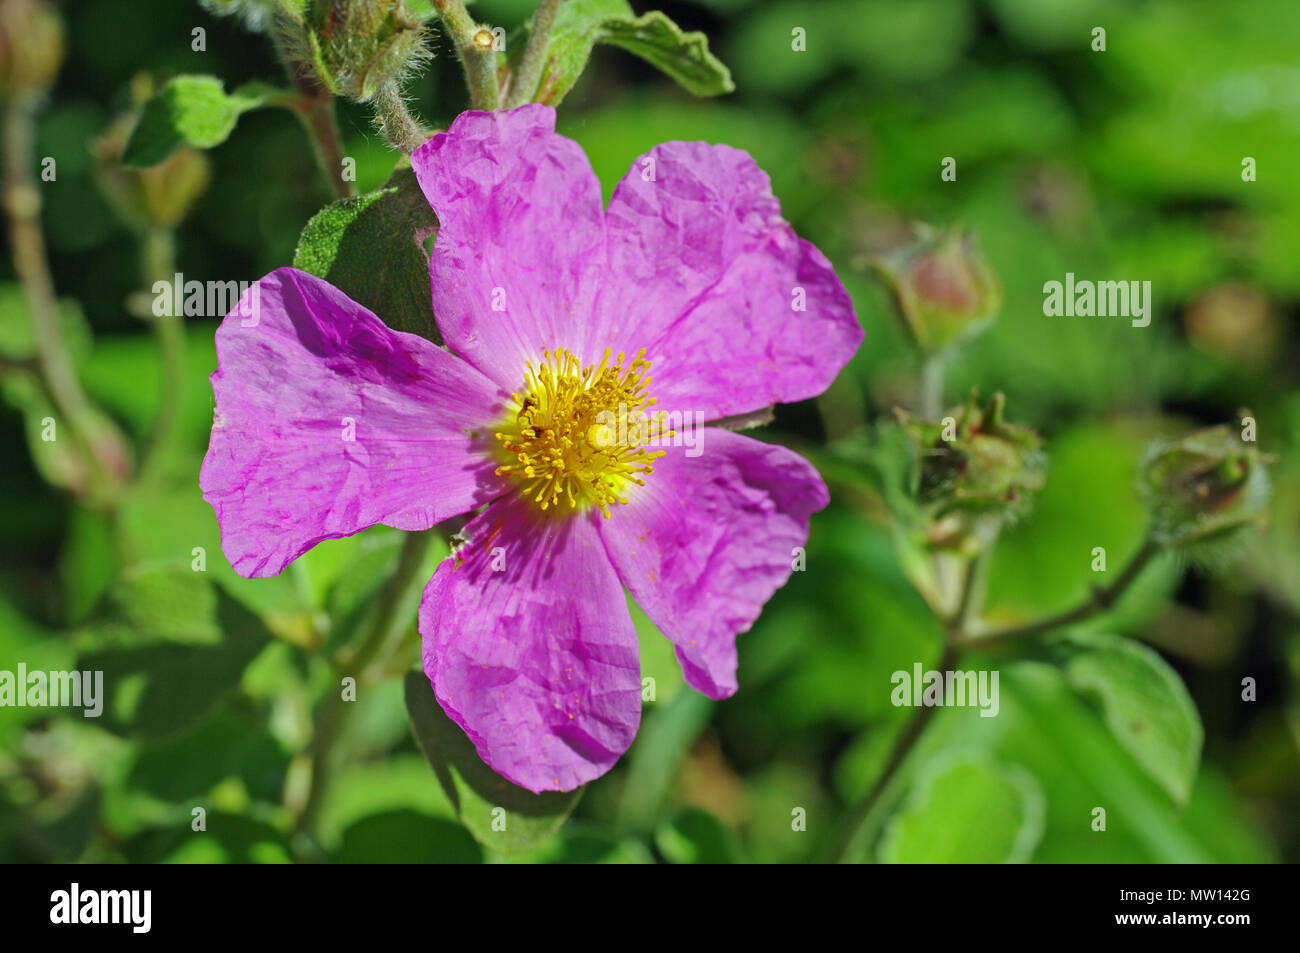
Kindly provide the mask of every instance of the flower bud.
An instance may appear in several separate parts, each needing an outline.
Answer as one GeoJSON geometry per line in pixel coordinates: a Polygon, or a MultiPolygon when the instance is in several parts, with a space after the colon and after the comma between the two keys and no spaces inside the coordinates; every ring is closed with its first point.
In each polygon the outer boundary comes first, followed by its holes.
{"type": "Polygon", "coordinates": [[[938,229],[919,224],[915,240],[874,259],[871,264],[893,292],[898,309],[917,347],[927,353],[942,351],[981,332],[991,324],[1003,305],[1003,295],[1000,281],[978,248],[973,233],[956,228],[938,229]]]}
{"type": "MultiPolygon", "coordinates": [[[[210,162],[201,151],[188,147],[179,149],[161,163],[145,169],[124,168],[120,160],[127,139],[135,124],[135,117],[129,114],[116,118],[93,144],[96,181],[101,191],[119,217],[132,228],[142,232],[151,226],[176,227],[207,187],[210,177],[210,162]]],[[[134,82],[133,94],[138,104],[147,98],[152,85],[143,75],[134,82]]]]}
{"type": "Polygon", "coordinates": [[[0,92],[7,96],[44,93],[52,84],[63,60],[64,40],[62,21],[47,0],[3,0],[0,4],[0,92]]]}
{"type": "Polygon", "coordinates": [[[322,82],[333,94],[359,102],[370,101],[383,87],[393,84],[400,86],[409,72],[428,58],[422,22],[406,9],[404,0],[316,0],[308,6],[305,23],[311,59],[322,82]]]}
{"type": "Polygon", "coordinates": [[[998,392],[981,407],[974,391],[965,406],[953,409],[937,423],[918,421],[901,411],[896,412],[917,451],[918,481],[917,498],[928,516],[930,544],[939,548],[960,548],[977,529],[1004,525],[1023,516],[1033,493],[1042,487],[1044,479],[1044,458],[1041,439],[1031,428],[1003,421],[1005,398],[998,392]]]}
{"type": "Polygon", "coordinates": [[[1225,541],[1243,527],[1260,522],[1268,502],[1270,490],[1265,465],[1267,460],[1230,425],[1220,425],[1191,433],[1178,440],[1155,443],[1148,452],[1141,469],[1140,486],[1152,519],[1152,537],[1163,545],[1180,547],[1205,546],[1225,541]]]}

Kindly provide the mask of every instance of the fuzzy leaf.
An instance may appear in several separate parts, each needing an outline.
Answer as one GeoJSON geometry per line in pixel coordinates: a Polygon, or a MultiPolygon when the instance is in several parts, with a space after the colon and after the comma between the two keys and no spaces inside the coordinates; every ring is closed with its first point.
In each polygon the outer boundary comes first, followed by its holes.
{"type": "Polygon", "coordinates": [[[499,854],[515,854],[534,849],[560,829],[581,796],[582,788],[569,792],[548,792],[534,794],[507,781],[482,762],[465,733],[446,716],[434,695],[428,679],[422,671],[407,672],[405,684],[405,700],[414,734],[463,824],[480,843],[499,854]]]}
{"type": "Polygon", "coordinates": [[[626,0],[571,0],[561,5],[557,14],[546,64],[534,100],[553,105],[558,104],[570,90],[586,66],[595,43],[602,42],[620,47],[648,61],[696,96],[713,96],[732,91],[734,87],[729,70],[709,51],[707,38],[700,32],[684,32],[662,12],[656,10],[636,18],[626,0]]]}
{"type": "Polygon", "coordinates": [[[211,148],[226,140],[243,112],[268,104],[279,91],[265,84],[249,83],[227,94],[220,79],[206,75],[181,75],[169,80],[145,102],[138,121],[125,146],[121,162],[127,167],[142,168],[159,164],[181,147],[211,148]]]}
{"type": "Polygon", "coordinates": [[[302,232],[294,258],[294,266],[326,280],[375,313],[389,328],[421,335],[440,343],[432,311],[428,258],[421,244],[437,230],[437,220],[409,167],[397,170],[384,186],[367,194],[332,202],[309,221],[302,232]]]}

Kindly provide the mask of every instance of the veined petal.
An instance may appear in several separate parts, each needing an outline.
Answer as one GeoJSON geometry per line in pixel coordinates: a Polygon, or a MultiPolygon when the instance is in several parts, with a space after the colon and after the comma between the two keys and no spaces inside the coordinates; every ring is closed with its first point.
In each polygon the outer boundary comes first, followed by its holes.
{"type": "Polygon", "coordinates": [[[631,352],[644,346],[654,365],[655,394],[661,408],[701,411],[711,420],[822,394],[856,350],[864,336],[848,295],[822,252],[795,234],[782,217],[768,178],[747,153],[727,146],[693,142],[668,142],[637,160],[614,192],[606,217],[609,270],[601,296],[593,334],[598,346],[631,352]]]}
{"type": "Polygon", "coordinates": [[[564,518],[544,517],[527,499],[514,495],[496,502],[465,527],[466,546],[440,565],[425,591],[420,611],[424,669],[444,710],[464,730],[485,762],[509,781],[533,791],[573,789],[605,773],[634,740],[641,712],[638,646],[622,589],[595,529],[592,514],[564,518]]]}
{"type": "Polygon", "coordinates": [[[624,584],[661,633],[673,642],[688,683],[711,698],[727,697],[737,691],[735,637],[750,628],[768,599],[791,575],[796,549],[806,543],[810,516],[828,503],[827,489],[811,464],[788,449],[715,428],[703,428],[699,456],[691,457],[678,447],[656,461],[654,474],[598,528],[610,557],[624,584]]]}
{"type": "Polygon", "coordinates": [[[580,336],[593,307],[604,263],[604,227],[599,184],[582,149],[574,142],[554,133],[555,113],[550,107],[534,104],[507,111],[461,113],[447,132],[435,135],[412,155],[412,168],[440,223],[430,265],[434,313],[447,345],[512,393],[522,385],[525,361],[538,361],[544,348],[581,349],[580,336]]]}
{"type": "Polygon", "coordinates": [[[215,509],[221,530],[222,548],[237,572],[249,578],[273,575],[320,540],[350,535],[380,522],[404,530],[418,530],[472,509],[499,494],[505,483],[493,474],[491,424],[503,413],[505,395],[479,372],[421,337],[389,330],[377,317],[327,282],[292,268],[281,268],[257,282],[216,331],[218,368],[210,377],[217,402],[211,439],[199,479],[205,498],[215,509]]]}

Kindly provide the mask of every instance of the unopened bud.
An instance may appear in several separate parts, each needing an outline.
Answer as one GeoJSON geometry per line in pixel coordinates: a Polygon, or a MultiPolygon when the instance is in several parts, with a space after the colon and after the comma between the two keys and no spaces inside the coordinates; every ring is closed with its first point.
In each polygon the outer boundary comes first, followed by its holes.
{"type": "Polygon", "coordinates": [[[326,87],[336,95],[360,102],[368,101],[389,84],[400,85],[411,71],[422,65],[429,55],[424,43],[424,32],[421,21],[406,9],[404,0],[319,0],[309,6],[306,19],[307,38],[315,70],[326,87]]]}
{"type": "Polygon", "coordinates": [[[937,422],[915,420],[900,410],[897,415],[917,450],[918,484],[917,498],[928,516],[930,544],[943,548],[958,548],[981,524],[996,526],[1015,521],[1027,511],[1033,494],[1042,487],[1044,479],[1044,457],[1041,438],[1032,429],[1003,420],[1005,398],[999,392],[981,406],[975,391],[964,406],[951,410],[937,422]]]}
{"type": "Polygon", "coordinates": [[[1164,545],[1181,547],[1202,546],[1222,542],[1247,525],[1260,523],[1270,496],[1265,457],[1251,444],[1242,440],[1239,430],[1224,424],[1192,433],[1178,440],[1156,443],[1148,452],[1141,469],[1140,484],[1151,517],[1153,538],[1164,545]]]}
{"type": "MultiPolygon", "coordinates": [[[[210,179],[210,162],[201,151],[186,147],[177,150],[161,163],[145,169],[125,168],[120,160],[127,139],[136,122],[133,115],[117,117],[93,144],[96,181],[102,193],[119,217],[132,228],[143,231],[152,226],[174,227],[181,221],[206,189],[210,179]]],[[[148,96],[151,86],[146,77],[137,77],[133,91],[138,103],[148,96]]]]}
{"type": "Polygon", "coordinates": [[[0,5],[0,92],[10,97],[45,92],[52,85],[62,62],[64,50],[63,22],[47,0],[1,0],[0,5]]]}
{"type": "Polygon", "coordinates": [[[915,240],[875,258],[871,263],[873,270],[882,277],[893,293],[900,313],[917,347],[927,353],[942,351],[981,332],[989,326],[1002,308],[1003,295],[1000,281],[980,251],[973,234],[956,228],[938,229],[922,225],[917,227],[915,240]]]}

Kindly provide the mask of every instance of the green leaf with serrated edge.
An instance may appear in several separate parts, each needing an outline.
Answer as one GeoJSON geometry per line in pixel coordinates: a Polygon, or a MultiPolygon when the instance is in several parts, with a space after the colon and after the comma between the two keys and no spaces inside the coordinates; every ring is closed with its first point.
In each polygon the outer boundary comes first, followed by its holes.
{"type": "Polygon", "coordinates": [[[907,803],[891,820],[880,843],[879,858],[885,863],[1015,863],[1028,861],[1044,830],[1045,801],[1039,785],[1030,774],[1015,766],[998,764],[981,756],[947,753],[941,754],[925,767],[907,803]]]}
{"type": "Polygon", "coordinates": [[[1099,704],[1105,723],[1118,742],[1179,806],[1187,801],[1198,770],[1204,731],[1196,708],[1181,678],[1157,652],[1142,643],[1110,634],[1074,632],[1052,646],[1062,659],[1061,666],[1072,689],[1099,704]]]}
{"type": "Polygon", "coordinates": [[[536,847],[560,829],[581,796],[582,791],[532,793],[505,780],[482,762],[463,730],[448,718],[435,698],[429,681],[422,671],[407,672],[405,683],[405,701],[415,737],[466,828],[485,847],[502,854],[516,854],[536,847]]]}
{"type": "Polygon", "coordinates": [[[734,87],[729,70],[709,51],[707,38],[701,32],[684,32],[662,12],[654,11],[637,18],[625,0],[570,0],[559,7],[540,83],[533,100],[555,106],[565,97],[585,68],[595,43],[602,42],[618,46],[648,61],[696,96],[714,96],[732,91],[734,87]]]}
{"type": "Polygon", "coordinates": [[[233,130],[240,114],[271,103],[281,92],[264,83],[249,83],[227,94],[220,79],[206,75],[180,75],[169,80],[145,102],[138,120],[124,148],[122,162],[127,167],[142,168],[159,164],[181,147],[210,148],[224,142],[233,130]]]}
{"type": "Polygon", "coordinates": [[[410,168],[401,168],[380,188],[360,196],[335,201],[314,216],[301,233],[293,266],[326,280],[377,315],[391,329],[418,334],[440,344],[432,310],[428,258],[421,243],[437,230],[437,221],[410,168]]]}

